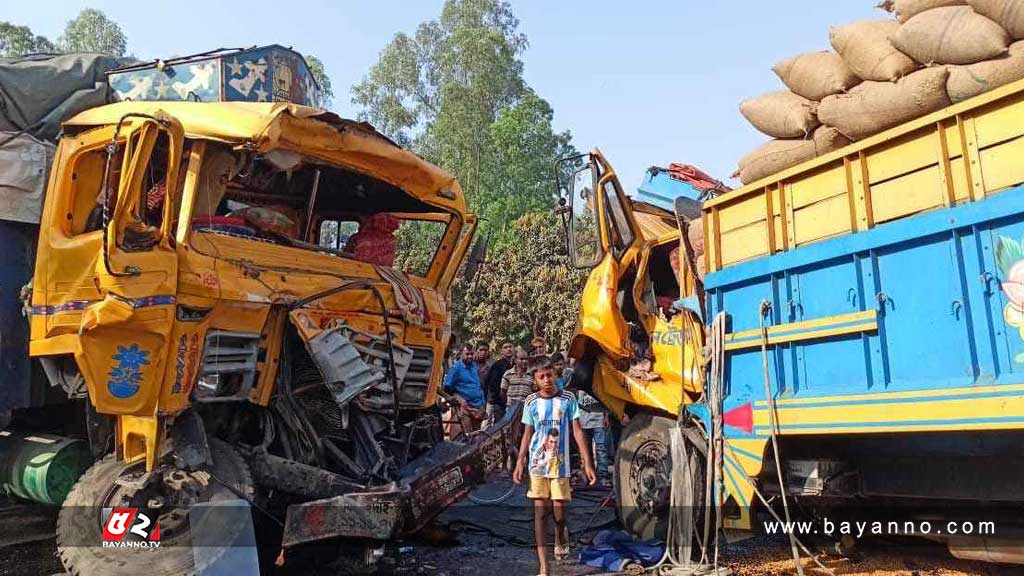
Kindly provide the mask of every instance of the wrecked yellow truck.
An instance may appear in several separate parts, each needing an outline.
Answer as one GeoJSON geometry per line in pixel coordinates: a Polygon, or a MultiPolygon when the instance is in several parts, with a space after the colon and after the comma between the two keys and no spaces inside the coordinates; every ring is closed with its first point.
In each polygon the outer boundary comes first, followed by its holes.
{"type": "MultiPolygon", "coordinates": [[[[15,429],[23,413],[74,415],[63,428],[80,434],[99,458],[69,490],[57,523],[58,552],[69,573],[184,573],[194,569],[190,539],[198,524],[188,511],[198,504],[241,499],[282,523],[281,550],[334,537],[373,543],[417,528],[468,490],[489,451],[503,453],[498,433],[477,444],[444,442],[437,400],[444,351],[450,338],[449,291],[472,241],[475,225],[458,183],[448,174],[388,140],[367,124],[342,119],[321,109],[285,102],[138,101],[94,107],[66,121],[57,143],[40,220],[35,266],[26,308],[30,324],[29,351],[53,389],[67,394],[13,413],[15,429]],[[108,546],[122,510],[145,516],[149,525],[122,538],[141,541],[144,552],[108,546]],[[412,254],[407,241],[412,236],[430,239],[432,255],[412,254]]],[[[227,537],[237,527],[208,513],[204,531],[227,537]]]]}

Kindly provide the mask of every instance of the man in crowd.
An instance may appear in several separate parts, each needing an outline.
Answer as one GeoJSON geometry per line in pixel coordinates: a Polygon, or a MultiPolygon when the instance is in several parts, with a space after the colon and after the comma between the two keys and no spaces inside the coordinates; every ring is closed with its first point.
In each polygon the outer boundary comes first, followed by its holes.
{"type": "Polygon", "coordinates": [[[592,456],[592,460],[596,465],[598,478],[601,486],[610,486],[609,473],[609,460],[607,447],[608,437],[608,417],[607,412],[598,400],[582,389],[576,389],[575,392],[580,410],[580,423],[588,447],[592,456]]]}
{"type": "Polygon", "coordinates": [[[524,401],[533,391],[533,377],[529,371],[530,358],[526,351],[520,348],[515,351],[515,362],[513,367],[508,370],[502,375],[500,383],[500,395],[504,401],[505,406],[510,406],[514,403],[524,401]]]}
{"type": "Polygon", "coordinates": [[[535,336],[530,343],[530,356],[534,357],[548,354],[548,345],[546,339],[542,336],[535,336]]]}
{"type": "MultiPolygon", "coordinates": [[[[461,350],[459,361],[455,362],[446,375],[443,384],[444,391],[452,395],[454,401],[459,408],[458,413],[461,424],[462,431],[469,432],[477,430],[485,415],[485,400],[479,377],[477,366],[474,360],[473,349],[468,345],[464,345],[461,350]]],[[[450,424],[447,431],[450,438],[458,436],[460,431],[456,426],[450,424]]]]}
{"type": "Polygon", "coordinates": [[[499,358],[493,362],[484,379],[483,383],[487,404],[488,417],[489,425],[501,419],[504,415],[506,405],[502,396],[501,382],[505,373],[514,367],[514,347],[512,342],[504,342],[501,347],[499,358]]]}
{"type": "MultiPolygon", "coordinates": [[[[525,402],[526,398],[534,392],[534,377],[530,371],[530,356],[521,348],[516,348],[515,353],[514,366],[508,370],[502,375],[499,386],[500,396],[506,408],[514,410],[517,404],[525,402]]],[[[515,446],[519,441],[522,433],[522,423],[517,419],[512,421],[512,440],[515,446]]]]}
{"type": "Polygon", "coordinates": [[[565,356],[560,352],[555,352],[550,356],[550,360],[554,368],[556,377],[556,387],[560,390],[564,390],[570,380],[572,375],[572,371],[568,369],[567,370],[565,356]]]}

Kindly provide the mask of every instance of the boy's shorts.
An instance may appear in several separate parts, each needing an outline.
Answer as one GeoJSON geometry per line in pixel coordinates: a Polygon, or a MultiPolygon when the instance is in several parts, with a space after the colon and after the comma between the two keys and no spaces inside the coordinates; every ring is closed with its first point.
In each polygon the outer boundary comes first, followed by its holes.
{"type": "Polygon", "coordinates": [[[547,499],[559,501],[569,501],[571,498],[570,478],[551,478],[536,476],[530,476],[530,486],[527,494],[527,498],[534,499],[547,499]]]}

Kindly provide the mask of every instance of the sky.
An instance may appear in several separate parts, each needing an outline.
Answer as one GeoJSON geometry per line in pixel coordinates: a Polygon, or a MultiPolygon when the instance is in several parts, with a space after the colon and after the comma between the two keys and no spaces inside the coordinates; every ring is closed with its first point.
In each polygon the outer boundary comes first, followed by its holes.
{"type": "MultiPolygon", "coordinates": [[[[523,57],[526,81],[554,107],[556,130],[570,130],[578,150],[600,149],[617,171],[626,190],[635,190],[648,167],[676,162],[693,164],[728,183],[738,158],[767,139],[749,126],[737,110],[741,100],[783,87],[770,68],[781,59],[803,52],[828,49],[828,27],[861,19],[887,17],[874,0],[718,0],[510,0],[530,45],[523,57]]],[[[350,87],[359,82],[397,31],[413,33],[420,22],[438,17],[444,0],[272,0],[220,1],[37,0],[33,2],[6,2],[0,19],[31,27],[35,33],[54,39],[83,7],[99,8],[120,25],[127,38],[129,51],[139,58],[171,57],[215,49],[278,43],[320,57],[330,75],[335,93],[334,111],[353,118],[359,109],[351,103],[350,87]]]]}

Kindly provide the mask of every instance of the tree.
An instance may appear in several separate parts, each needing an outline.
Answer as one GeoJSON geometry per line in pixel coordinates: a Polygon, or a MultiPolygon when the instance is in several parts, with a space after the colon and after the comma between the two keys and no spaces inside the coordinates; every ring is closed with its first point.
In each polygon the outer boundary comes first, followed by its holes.
{"type": "Polygon", "coordinates": [[[496,248],[488,258],[489,263],[482,266],[471,290],[462,290],[454,303],[457,314],[455,329],[462,339],[477,338],[493,341],[510,339],[524,346],[533,335],[544,335],[554,350],[565,349],[574,330],[579,310],[579,300],[588,272],[571,267],[565,251],[562,222],[551,210],[525,214],[510,225],[510,233],[519,238],[530,238],[529,242],[507,243],[496,248]]]}
{"type": "Polygon", "coordinates": [[[16,25],[0,20],[0,57],[15,58],[34,53],[56,52],[54,45],[46,37],[34,35],[29,27],[16,25]]]}
{"type": "Polygon", "coordinates": [[[527,45],[526,37],[517,31],[518,23],[507,2],[499,0],[447,0],[439,19],[421,24],[413,38],[401,32],[385,48],[363,81],[355,86],[353,102],[363,107],[362,117],[399,143],[413,147],[421,154],[455,174],[459,179],[473,208],[478,208],[477,196],[493,151],[490,140],[490,128],[504,108],[515,105],[526,92],[519,56],[527,45]]]}
{"type": "Polygon", "coordinates": [[[330,78],[327,74],[324,65],[320,59],[311,55],[306,55],[305,59],[311,74],[319,86],[321,92],[323,108],[329,108],[332,103],[334,95],[330,78]]]}
{"type": "Polygon", "coordinates": [[[57,43],[63,52],[95,52],[118,57],[124,56],[126,52],[126,39],[118,24],[109,19],[101,10],[87,8],[82,10],[74,20],[69,21],[62,36],[57,43]]]}
{"type": "MultiPolygon", "coordinates": [[[[464,190],[470,210],[482,218],[478,234],[493,239],[491,261],[500,263],[479,274],[480,280],[471,287],[456,281],[453,291],[454,330],[460,336],[526,338],[535,331],[549,332],[556,342],[564,342],[575,321],[578,275],[557,262],[564,245],[560,226],[550,213],[556,198],[553,168],[558,157],[574,153],[569,132],[556,133],[552,127],[553,111],[548,103],[525,84],[521,56],[528,44],[508,3],[502,0],[447,0],[438,19],[422,23],[413,35],[397,33],[360,83],[353,87],[353,102],[362,107],[361,118],[372,123],[380,131],[455,175],[464,190]],[[506,257],[522,264],[510,270],[506,257]]],[[[432,257],[438,241],[421,229],[409,228],[398,231],[404,259],[413,262],[432,257]]]]}

